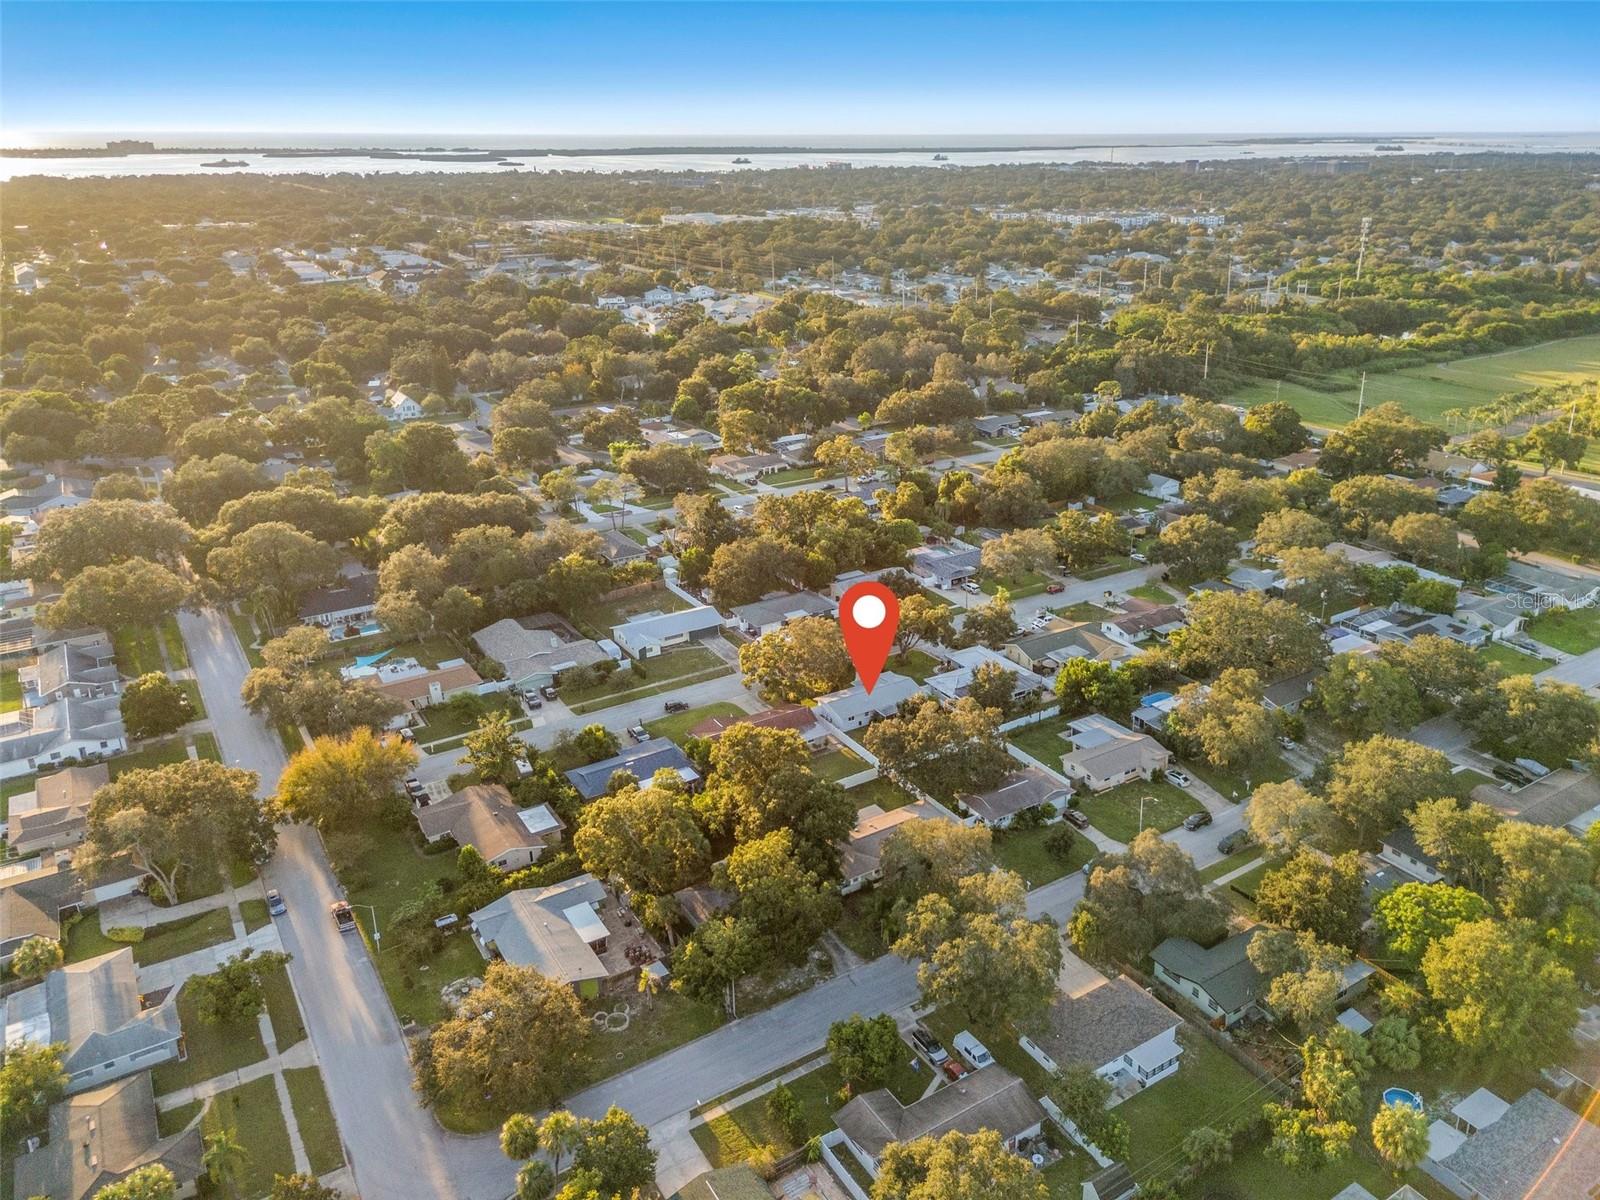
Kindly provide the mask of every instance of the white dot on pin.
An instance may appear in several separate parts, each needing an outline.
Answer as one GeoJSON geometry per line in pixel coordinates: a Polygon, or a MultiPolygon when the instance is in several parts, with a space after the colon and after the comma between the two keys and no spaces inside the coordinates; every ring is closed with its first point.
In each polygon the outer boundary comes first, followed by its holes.
{"type": "Polygon", "coordinates": [[[874,595],[864,595],[857,598],[852,604],[852,613],[855,623],[866,630],[876,628],[883,623],[887,615],[886,607],[882,599],[874,595]]]}

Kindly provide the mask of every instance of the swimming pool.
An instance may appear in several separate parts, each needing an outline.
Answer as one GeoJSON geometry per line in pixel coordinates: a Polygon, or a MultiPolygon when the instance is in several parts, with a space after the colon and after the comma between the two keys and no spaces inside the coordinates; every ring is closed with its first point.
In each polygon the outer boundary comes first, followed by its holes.
{"type": "Polygon", "coordinates": [[[1392,1087],[1385,1090],[1382,1095],[1382,1100],[1385,1105],[1403,1105],[1411,1107],[1419,1112],[1423,1110],[1423,1103],[1421,1097],[1406,1088],[1392,1087]]]}

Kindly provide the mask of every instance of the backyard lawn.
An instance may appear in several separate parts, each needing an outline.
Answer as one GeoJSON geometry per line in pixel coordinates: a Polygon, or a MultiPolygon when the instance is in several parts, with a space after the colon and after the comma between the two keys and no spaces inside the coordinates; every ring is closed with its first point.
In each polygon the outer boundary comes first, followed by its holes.
{"type": "Polygon", "coordinates": [[[688,646],[645,660],[640,664],[644,673],[642,677],[631,669],[619,669],[604,681],[580,687],[565,685],[560,688],[561,698],[579,715],[629,701],[663,693],[696,682],[701,682],[733,673],[733,669],[709,649],[697,646],[688,646]]]}
{"type": "Polygon", "coordinates": [[[1530,621],[1526,627],[1528,636],[1544,644],[1573,655],[1583,654],[1600,646],[1600,607],[1587,609],[1555,610],[1544,613],[1530,621]]]}
{"type": "Polygon", "coordinates": [[[681,744],[689,735],[689,730],[703,721],[717,717],[734,717],[747,715],[744,709],[730,702],[717,702],[692,708],[682,713],[667,715],[645,723],[645,728],[653,737],[670,739],[681,744]]]}
{"type": "Polygon", "coordinates": [[[657,586],[633,595],[605,603],[586,606],[580,622],[591,636],[609,637],[613,626],[624,623],[632,617],[652,611],[669,612],[680,611],[689,607],[683,599],[663,586],[657,586]]]}
{"type": "Polygon", "coordinates": [[[0,669],[0,712],[9,712],[22,708],[22,693],[17,670],[13,668],[0,669]]]}
{"type": "Polygon", "coordinates": [[[336,1170],[345,1163],[338,1127],[330,1106],[320,1071],[317,1067],[287,1068],[283,1073],[296,1123],[303,1141],[313,1174],[320,1176],[336,1170]]]}
{"type": "Polygon", "coordinates": [[[850,789],[848,793],[859,809],[874,804],[886,811],[914,802],[914,797],[887,778],[878,777],[850,789]]]}
{"type": "Polygon", "coordinates": [[[914,649],[908,652],[892,656],[885,665],[885,670],[907,676],[922,684],[931,675],[939,672],[941,668],[939,661],[929,654],[921,650],[914,649]]]}
{"type": "Polygon", "coordinates": [[[867,769],[869,764],[848,750],[836,747],[812,756],[809,765],[812,772],[820,778],[832,781],[837,781],[867,769]]]}
{"type": "Polygon", "coordinates": [[[149,927],[143,940],[133,946],[135,961],[142,966],[146,966],[229,941],[233,936],[232,922],[227,908],[217,908],[192,916],[149,927]]]}
{"type": "Polygon", "coordinates": [[[154,1069],[153,1084],[158,1095],[171,1092],[263,1060],[267,1057],[255,1017],[232,1024],[212,1024],[201,1020],[195,1007],[194,994],[189,988],[179,992],[177,1004],[187,1056],[184,1060],[164,1063],[154,1069]]]}
{"type": "Polygon", "coordinates": [[[1050,882],[1082,867],[1096,852],[1094,844],[1086,837],[1069,826],[1061,824],[1020,831],[1000,830],[994,834],[994,853],[998,865],[1019,874],[1031,888],[1050,882]],[[1050,853],[1045,840],[1058,828],[1068,829],[1074,836],[1065,859],[1050,853]]]}
{"type": "Polygon", "coordinates": [[[1072,750],[1072,745],[1062,734],[1068,727],[1069,717],[1057,716],[1013,730],[1006,735],[1009,741],[1016,747],[1053,770],[1060,770],[1062,756],[1072,750]]]}
{"type": "Polygon", "coordinates": [[[1098,830],[1117,841],[1130,842],[1141,829],[1141,799],[1143,828],[1164,832],[1177,826],[1191,813],[1203,810],[1203,805],[1172,784],[1135,780],[1099,794],[1081,798],[1079,806],[1098,830]]]}
{"type": "Polygon", "coordinates": [[[1487,663],[1492,663],[1500,667],[1505,675],[1510,676],[1534,674],[1545,669],[1550,665],[1542,659],[1518,650],[1501,642],[1490,642],[1478,650],[1478,656],[1487,663]]]}
{"type": "Polygon", "coordinates": [[[294,1159],[286,1123],[272,1076],[265,1076],[220,1093],[211,1100],[202,1122],[202,1128],[207,1135],[224,1128],[231,1129],[246,1152],[246,1158],[236,1184],[238,1200],[252,1200],[270,1193],[275,1176],[294,1174],[294,1159]]]}

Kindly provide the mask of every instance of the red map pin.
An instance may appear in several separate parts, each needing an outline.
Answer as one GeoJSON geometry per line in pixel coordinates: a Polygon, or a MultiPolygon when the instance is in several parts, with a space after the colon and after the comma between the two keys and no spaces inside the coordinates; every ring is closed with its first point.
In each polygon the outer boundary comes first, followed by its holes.
{"type": "Polygon", "coordinates": [[[889,655],[897,630],[899,615],[899,599],[889,588],[875,581],[866,581],[854,585],[846,591],[840,601],[839,620],[845,644],[865,691],[871,693],[889,655]]]}

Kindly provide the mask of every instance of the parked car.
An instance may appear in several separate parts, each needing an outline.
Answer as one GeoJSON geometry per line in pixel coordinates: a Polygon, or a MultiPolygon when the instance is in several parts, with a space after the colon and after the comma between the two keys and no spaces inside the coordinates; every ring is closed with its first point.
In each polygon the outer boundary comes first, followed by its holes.
{"type": "Polygon", "coordinates": [[[1080,830],[1088,827],[1090,823],[1089,819],[1080,809],[1068,808],[1062,814],[1064,819],[1070,824],[1080,830]]]}
{"type": "Polygon", "coordinates": [[[949,1059],[949,1055],[936,1038],[920,1027],[914,1027],[909,1034],[915,1048],[937,1068],[949,1059]]]}
{"type": "Polygon", "coordinates": [[[1137,551],[1130,552],[1129,558],[1136,563],[1146,564],[1150,561],[1145,554],[1137,551]]]}
{"type": "Polygon", "coordinates": [[[1246,848],[1252,844],[1253,840],[1248,830],[1236,830],[1222,838],[1217,844],[1218,851],[1225,855],[1231,855],[1246,848]]]}
{"type": "Polygon", "coordinates": [[[398,735],[403,742],[410,744],[415,744],[415,734],[413,730],[409,728],[404,728],[398,731],[398,735]]]}
{"type": "Polygon", "coordinates": [[[1186,830],[1194,831],[1211,824],[1213,819],[1210,813],[1204,810],[1190,814],[1184,821],[1183,826],[1186,830]]]}
{"type": "Polygon", "coordinates": [[[991,1053],[968,1030],[963,1030],[953,1038],[952,1045],[963,1058],[976,1070],[992,1065],[995,1061],[991,1053]]]}
{"type": "Polygon", "coordinates": [[[1042,614],[1033,619],[1031,624],[1033,629],[1038,630],[1046,629],[1051,623],[1053,619],[1050,614],[1042,614]]]}
{"type": "Polygon", "coordinates": [[[1096,853],[1089,861],[1085,863],[1082,869],[1082,875],[1087,879],[1091,876],[1093,872],[1098,865],[1101,855],[1096,853]]]}
{"type": "Polygon", "coordinates": [[[349,904],[343,901],[334,901],[330,906],[330,912],[340,933],[356,932],[356,921],[352,910],[349,904]]]}
{"type": "Polygon", "coordinates": [[[1192,778],[1185,772],[1176,768],[1169,768],[1166,773],[1168,780],[1179,787],[1188,788],[1193,782],[1192,778]]]}
{"type": "Polygon", "coordinates": [[[530,711],[542,709],[544,701],[537,693],[524,693],[522,697],[524,706],[530,711]]]}
{"type": "Polygon", "coordinates": [[[270,916],[280,916],[286,914],[287,907],[279,891],[272,889],[267,892],[266,899],[270,916]]]}
{"type": "Polygon", "coordinates": [[[1289,751],[1297,749],[1297,743],[1291,738],[1287,736],[1279,736],[1277,740],[1279,744],[1284,750],[1289,751]]]}
{"type": "Polygon", "coordinates": [[[1057,583],[1052,583],[1047,585],[1045,590],[1047,594],[1056,595],[1064,592],[1064,585],[1057,583]]]}
{"type": "Polygon", "coordinates": [[[960,584],[961,590],[975,595],[980,594],[981,589],[978,583],[972,580],[967,580],[960,584]]]}
{"type": "Polygon", "coordinates": [[[941,1069],[952,1082],[957,1081],[969,1073],[967,1067],[958,1059],[948,1056],[941,1069]]]}
{"type": "Polygon", "coordinates": [[[650,739],[651,735],[642,725],[637,725],[628,729],[629,736],[636,742],[641,743],[650,739]]]}
{"type": "Polygon", "coordinates": [[[555,686],[551,685],[545,685],[540,688],[540,694],[547,700],[556,700],[558,697],[558,692],[555,686]]]}
{"type": "Polygon", "coordinates": [[[680,713],[688,710],[690,706],[687,701],[679,700],[667,700],[664,705],[664,711],[669,714],[676,713],[680,713]]]}

